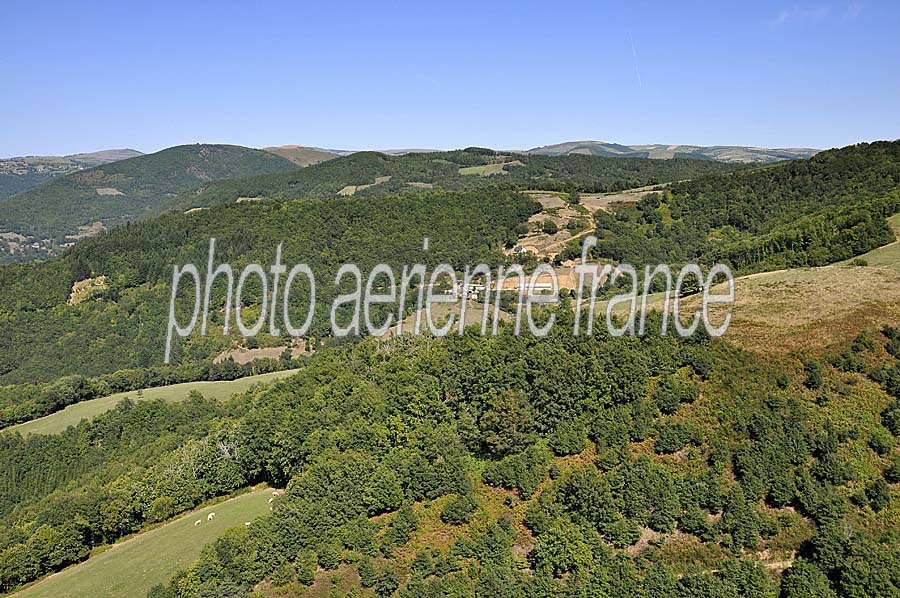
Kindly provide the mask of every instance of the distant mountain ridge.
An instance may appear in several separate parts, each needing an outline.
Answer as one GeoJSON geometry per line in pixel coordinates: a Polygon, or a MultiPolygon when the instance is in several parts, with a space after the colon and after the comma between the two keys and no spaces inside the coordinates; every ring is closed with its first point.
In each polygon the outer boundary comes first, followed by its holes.
{"type": "Polygon", "coordinates": [[[650,144],[628,146],[614,143],[588,140],[564,142],[526,150],[528,154],[557,156],[561,155],[582,154],[612,157],[629,157],[659,159],[681,158],[704,159],[735,163],[770,163],[785,160],[810,158],[823,150],[808,148],[768,148],[745,146],[709,146],[650,144]]]}
{"type": "Polygon", "coordinates": [[[131,149],[112,149],[86,153],[82,153],[63,156],[23,156],[0,159],[0,200],[42,184],[55,177],[108,163],[142,155],[141,152],[131,149]]]}
{"type": "MultiPolygon", "coordinates": [[[[535,155],[561,156],[574,154],[591,155],[607,157],[666,159],[679,158],[713,160],[720,162],[762,164],[795,159],[808,159],[823,150],[812,148],[770,148],[747,146],[703,146],[679,144],[651,144],[627,145],[601,141],[586,140],[565,142],[523,150],[505,150],[512,153],[535,155]]],[[[365,151],[374,151],[387,155],[398,156],[414,153],[436,153],[444,150],[416,148],[365,150],[326,149],[313,146],[287,145],[261,149],[289,159],[301,166],[307,166],[338,157],[342,157],[365,151]]]]}
{"type": "Polygon", "coordinates": [[[0,261],[14,261],[54,255],[70,243],[100,232],[105,228],[157,213],[165,200],[197,189],[215,180],[288,171],[298,168],[294,162],[264,151],[233,145],[195,144],[172,147],[152,154],[140,155],[55,177],[39,186],[0,200],[0,261]]]}
{"type": "Polygon", "coordinates": [[[709,174],[723,168],[730,170],[815,155],[819,150],[800,148],[773,149],[737,146],[641,145],[630,146],[596,141],[573,141],[523,151],[474,148],[445,152],[414,148],[382,150],[378,152],[325,149],[316,146],[286,145],[255,149],[232,145],[200,144],[176,146],[148,155],[130,149],[110,150],[60,157],[28,157],[0,160],[0,184],[7,183],[7,196],[0,194],[0,263],[52,257],[74,243],[116,225],[169,210],[181,210],[252,199],[287,199],[305,196],[389,195],[434,187],[450,190],[502,183],[522,188],[539,183],[545,188],[564,191],[572,187],[591,192],[604,192],[709,174]]]}

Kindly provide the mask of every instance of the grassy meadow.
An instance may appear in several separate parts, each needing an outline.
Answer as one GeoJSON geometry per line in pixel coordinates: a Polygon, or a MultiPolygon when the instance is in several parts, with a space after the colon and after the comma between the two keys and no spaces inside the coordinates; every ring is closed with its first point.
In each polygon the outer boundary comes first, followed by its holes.
{"type": "Polygon", "coordinates": [[[112,409],[121,401],[128,398],[134,401],[158,399],[169,402],[186,400],[192,391],[200,392],[205,398],[226,399],[237,393],[244,392],[254,385],[268,383],[292,374],[297,370],[286,370],[241,378],[229,381],[202,382],[192,382],[115,394],[74,404],[58,412],[8,428],[23,435],[36,434],[57,434],[63,432],[67,427],[76,425],[83,419],[90,419],[112,409]]]}
{"type": "Polygon", "coordinates": [[[178,569],[190,565],[199,555],[203,547],[216,539],[229,527],[241,525],[268,512],[268,502],[271,497],[271,489],[262,486],[251,492],[191,512],[171,522],[113,545],[103,552],[58,573],[15,594],[23,598],[57,598],[95,596],[107,598],[143,596],[155,585],[166,582],[178,569]],[[206,521],[210,512],[217,514],[212,521],[206,521]],[[194,525],[199,518],[201,525],[194,525]]]}

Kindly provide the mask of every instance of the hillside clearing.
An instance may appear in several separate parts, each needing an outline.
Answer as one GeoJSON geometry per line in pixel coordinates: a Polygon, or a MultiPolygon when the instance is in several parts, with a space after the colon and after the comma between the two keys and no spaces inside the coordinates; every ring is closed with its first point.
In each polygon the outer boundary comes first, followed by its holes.
{"type": "MultiPolygon", "coordinates": [[[[873,267],[851,267],[834,265],[824,267],[781,271],[748,276],[736,280],[735,301],[732,321],[726,337],[739,346],[760,352],[788,353],[794,350],[821,352],[836,344],[849,342],[862,330],[900,321],[900,271],[873,267]]],[[[691,308],[699,307],[701,296],[696,294],[684,303],[691,308]]],[[[712,309],[716,323],[722,309],[712,309]]]]}
{"type": "Polygon", "coordinates": [[[381,176],[375,177],[374,183],[359,185],[348,185],[342,188],[337,194],[341,196],[351,196],[360,191],[382,184],[389,182],[393,176],[388,175],[386,176],[381,176]]]}
{"type": "Polygon", "coordinates": [[[847,265],[856,260],[864,260],[869,267],[879,267],[890,268],[896,270],[900,270],[900,212],[887,219],[888,222],[898,239],[893,242],[878,248],[852,259],[840,263],[840,265],[847,265]]]}
{"type": "Polygon", "coordinates": [[[651,185],[639,188],[614,193],[592,194],[582,194],[580,198],[580,204],[584,206],[593,213],[599,210],[609,210],[611,205],[615,203],[632,203],[640,201],[646,195],[658,189],[658,186],[651,185]]]}
{"type": "MultiPolygon", "coordinates": [[[[900,321],[900,268],[832,265],[823,267],[786,270],[753,274],[735,279],[735,302],[732,308],[732,320],[723,338],[743,348],[760,353],[787,354],[797,350],[823,353],[836,344],[849,342],[862,330],[900,321]]],[[[683,299],[680,308],[684,320],[701,307],[702,294],[694,294],[683,299]]],[[[661,310],[663,301],[662,293],[648,295],[647,310],[661,310]]],[[[715,325],[721,323],[726,310],[726,306],[711,306],[711,322],[715,325]]],[[[595,318],[605,318],[606,302],[598,302],[595,318]]],[[[620,302],[614,312],[623,315],[629,304],[620,302]]],[[[713,287],[712,294],[726,293],[724,285],[713,287]]],[[[668,309],[672,310],[673,296],[668,309]]]]}
{"type": "MultiPolygon", "coordinates": [[[[724,338],[741,347],[761,353],[786,354],[796,350],[820,353],[835,345],[850,341],[862,330],[900,322],[900,241],[895,241],[855,258],[823,267],[782,270],[752,274],[735,279],[735,301],[732,311],[732,320],[724,338]]],[[[683,299],[681,313],[688,316],[701,306],[702,295],[696,294],[683,299]]],[[[647,308],[658,310],[662,308],[663,297],[661,293],[648,295],[647,308]]],[[[721,322],[725,312],[723,306],[714,306],[711,310],[713,325],[721,322]]],[[[900,235],[900,213],[887,219],[896,234],[900,235]]],[[[598,304],[598,317],[605,317],[606,301],[598,304]]],[[[628,305],[619,303],[615,312],[623,316],[628,305]]],[[[713,294],[726,292],[723,284],[712,289],[713,294]]]]}
{"type": "Polygon", "coordinates": [[[183,401],[194,391],[200,392],[204,397],[218,400],[229,399],[232,395],[246,391],[256,384],[268,383],[293,374],[298,370],[285,370],[226,381],[204,382],[192,382],[115,394],[74,404],[58,412],[8,428],[8,430],[21,433],[24,437],[30,434],[59,434],[71,425],[76,425],[83,419],[90,419],[112,409],[121,401],[128,398],[134,401],[159,399],[168,402],[183,401]]]}
{"type": "Polygon", "coordinates": [[[186,567],[198,557],[203,547],[216,539],[229,527],[241,525],[267,513],[271,490],[264,487],[228,500],[193,511],[171,522],[114,545],[83,563],[73,566],[15,594],[24,598],[57,598],[91,596],[102,596],[107,598],[143,596],[155,585],[166,582],[178,569],[186,567]],[[214,512],[216,517],[211,521],[207,521],[208,514],[214,512]],[[193,524],[198,518],[202,524],[193,524]]]}
{"type": "Polygon", "coordinates": [[[521,161],[517,160],[512,161],[475,166],[463,167],[459,168],[459,174],[468,176],[472,175],[483,176],[490,176],[500,174],[509,174],[505,167],[510,166],[520,166],[524,165],[521,161]]]}

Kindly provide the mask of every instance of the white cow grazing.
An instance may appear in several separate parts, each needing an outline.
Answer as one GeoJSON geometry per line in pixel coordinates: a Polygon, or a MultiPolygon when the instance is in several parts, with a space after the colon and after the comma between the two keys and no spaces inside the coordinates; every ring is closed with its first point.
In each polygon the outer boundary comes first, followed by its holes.
{"type": "Polygon", "coordinates": [[[251,525],[251,522],[247,521],[249,522],[245,522],[244,525],[248,527],[251,525]]]}
{"type": "Polygon", "coordinates": [[[276,490],[277,491],[273,491],[272,494],[275,498],[281,494],[276,490]]]}
{"type": "Polygon", "coordinates": [[[195,521],[194,526],[200,525],[202,520],[199,519],[195,521]]]}
{"type": "Polygon", "coordinates": [[[213,520],[215,516],[215,512],[213,512],[209,514],[207,518],[208,521],[212,521],[213,520]]]}

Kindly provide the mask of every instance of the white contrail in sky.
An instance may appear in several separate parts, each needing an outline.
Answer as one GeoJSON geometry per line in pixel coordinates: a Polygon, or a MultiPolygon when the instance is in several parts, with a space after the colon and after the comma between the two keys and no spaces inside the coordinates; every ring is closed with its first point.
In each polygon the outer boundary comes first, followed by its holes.
{"type": "Polygon", "coordinates": [[[642,88],[642,80],[638,65],[638,60],[633,38],[630,30],[629,32],[629,37],[634,60],[634,65],[637,78],[640,87],[642,88]]]}

